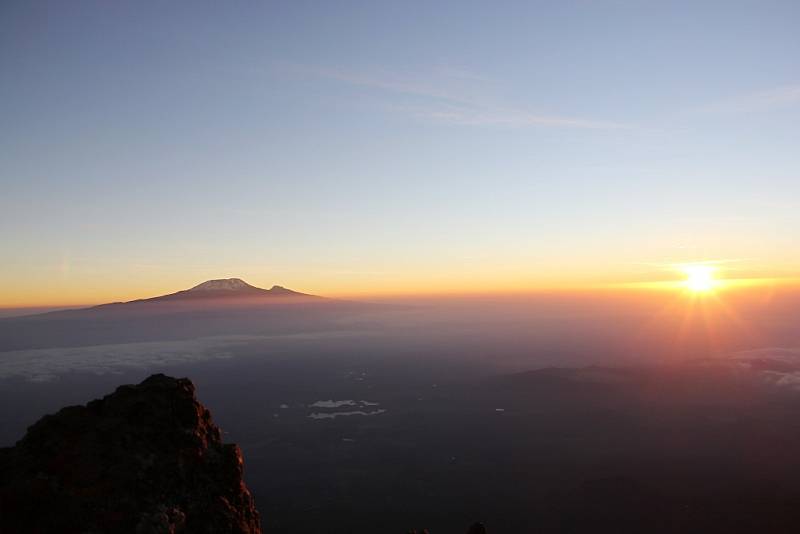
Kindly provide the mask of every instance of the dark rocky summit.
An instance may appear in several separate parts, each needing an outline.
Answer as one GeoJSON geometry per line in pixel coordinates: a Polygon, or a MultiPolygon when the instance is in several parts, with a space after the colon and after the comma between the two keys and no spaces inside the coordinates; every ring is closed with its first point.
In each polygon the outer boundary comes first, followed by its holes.
{"type": "Polygon", "coordinates": [[[38,421],[14,447],[0,450],[0,531],[19,533],[194,533],[261,533],[260,520],[251,495],[242,479],[243,461],[238,445],[221,443],[219,428],[212,422],[210,412],[195,399],[194,386],[189,379],[176,379],[159,374],[150,377],[138,385],[121,386],[112,394],[83,406],[67,407],[38,421]]]}

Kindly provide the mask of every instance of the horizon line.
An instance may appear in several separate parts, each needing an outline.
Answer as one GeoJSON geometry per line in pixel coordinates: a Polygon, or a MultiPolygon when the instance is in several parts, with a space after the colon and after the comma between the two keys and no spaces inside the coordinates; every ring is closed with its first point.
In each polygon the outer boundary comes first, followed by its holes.
{"type": "MultiPolygon", "coordinates": [[[[677,291],[684,287],[684,280],[665,280],[627,282],[554,284],[513,288],[480,288],[425,290],[396,290],[334,291],[320,295],[312,290],[297,290],[306,294],[334,299],[410,299],[476,297],[521,297],[551,294],[627,292],[634,291],[654,292],[677,291]]],[[[0,305],[0,312],[15,310],[37,310],[76,309],[107,304],[126,303],[167,295],[172,293],[165,293],[154,295],[142,295],[121,299],[102,299],[79,302],[24,303],[7,305],[0,305]]],[[[749,278],[732,278],[719,280],[718,292],[762,286],[800,287],[800,277],[751,277],[749,278]]]]}

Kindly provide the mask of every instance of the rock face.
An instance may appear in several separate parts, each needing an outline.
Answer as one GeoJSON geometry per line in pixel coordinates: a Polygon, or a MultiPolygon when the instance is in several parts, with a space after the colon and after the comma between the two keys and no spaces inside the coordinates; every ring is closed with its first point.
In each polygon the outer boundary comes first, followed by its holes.
{"type": "Polygon", "coordinates": [[[83,406],[67,407],[38,421],[14,447],[0,450],[0,531],[19,533],[91,533],[112,532],[144,534],[153,533],[261,533],[260,520],[251,495],[242,480],[243,462],[239,446],[221,443],[219,428],[212,422],[210,412],[195,399],[194,386],[189,379],[175,379],[159,374],[150,377],[138,385],[121,386],[112,394],[83,406]]]}

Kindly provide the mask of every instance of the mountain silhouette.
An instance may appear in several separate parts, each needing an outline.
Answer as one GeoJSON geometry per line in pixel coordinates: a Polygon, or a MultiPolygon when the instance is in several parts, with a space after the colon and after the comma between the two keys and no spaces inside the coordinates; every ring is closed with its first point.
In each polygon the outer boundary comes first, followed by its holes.
{"type": "Polygon", "coordinates": [[[187,289],[164,295],[124,302],[117,302],[85,308],[56,311],[35,315],[0,319],[0,352],[25,349],[82,346],[182,339],[224,335],[267,335],[286,334],[333,329],[345,315],[374,309],[375,305],[331,299],[299,292],[276,285],[268,289],[256,287],[238,278],[208,280],[187,289]]]}
{"type": "Polygon", "coordinates": [[[152,302],[198,300],[267,298],[284,297],[301,297],[309,299],[320,299],[320,297],[299,292],[274,284],[269,290],[253,286],[239,278],[229,278],[227,279],[214,279],[203,282],[189,289],[165,295],[131,301],[122,304],[147,303],[152,302]]]}

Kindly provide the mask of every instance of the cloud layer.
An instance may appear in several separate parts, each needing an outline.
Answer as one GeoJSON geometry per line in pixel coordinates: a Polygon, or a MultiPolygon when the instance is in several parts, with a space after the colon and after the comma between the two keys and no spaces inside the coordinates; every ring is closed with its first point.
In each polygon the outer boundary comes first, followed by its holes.
{"type": "Polygon", "coordinates": [[[233,349],[246,344],[255,339],[261,339],[248,336],[228,336],[195,339],[191,340],[104,345],[84,347],[25,350],[3,352],[0,361],[0,379],[19,377],[35,382],[44,382],[54,380],[60,375],[70,372],[92,373],[97,375],[116,374],[131,370],[217,359],[228,359],[233,357],[233,349]]]}

